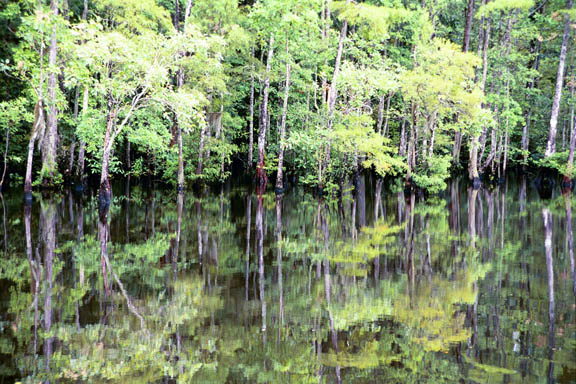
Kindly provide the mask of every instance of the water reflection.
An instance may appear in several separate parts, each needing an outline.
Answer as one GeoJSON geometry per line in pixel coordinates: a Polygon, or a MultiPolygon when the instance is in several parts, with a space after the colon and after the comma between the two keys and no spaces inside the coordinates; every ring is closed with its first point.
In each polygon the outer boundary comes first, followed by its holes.
{"type": "Polygon", "coordinates": [[[361,177],[356,192],[319,200],[299,190],[281,196],[224,187],[216,191],[187,196],[134,188],[99,211],[97,199],[69,194],[40,198],[31,206],[24,206],[18,196],[4,195],[4,253],[0,270],[0,381],[37,382],[343,382],[501,382],[574,381],[576,353],[575,304],[576,290],[571,209],[573,196],[568,192],[543,202],[526,178],[489,190],[475,190],[456,180],[450,185],[445,196],[426,199],[391,189],[380,180],[361,177]]]}

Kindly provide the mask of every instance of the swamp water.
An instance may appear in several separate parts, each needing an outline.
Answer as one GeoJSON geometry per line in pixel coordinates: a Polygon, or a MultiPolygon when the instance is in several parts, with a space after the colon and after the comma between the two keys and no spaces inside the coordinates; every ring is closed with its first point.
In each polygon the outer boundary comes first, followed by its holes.
{"type": "Polygon", "coordinates": [[[511,180],[494,189],[470,190],[464,182],[453,181],[443,195],[425,200],[389,190],[367,177],[361,179],[357,193],[322,201],[300,190],[288,191],[281,200],[269,192],[260,197],[246,189],[227,187],[198,196],[132,188],[130,197],[116,193],[108,214],[99,215],[96,197],[68,193],[49,198],[38,197],[28,209],[17,192],[2,195],[0,234],[0,383],[28,382],[151,383],[295,382],[300,383],[372,382],[561,383],[576,382],[576,296],[572,212],[576,197],[555,192],[551,199],[542,200],[529,180],[511,180]]]}

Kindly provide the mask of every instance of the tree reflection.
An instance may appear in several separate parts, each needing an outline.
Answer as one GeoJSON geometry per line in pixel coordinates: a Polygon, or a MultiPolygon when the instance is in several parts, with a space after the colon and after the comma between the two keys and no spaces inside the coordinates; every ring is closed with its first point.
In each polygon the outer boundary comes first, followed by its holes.
{"type": "Polygon", "coordinates": [[[8,381],[93,382],[453,382],[457,380],[480,382],[533,381],[539,376],[555,381],[572,374],[573,351],[570,347],[574,326],[574,264],[570,193],[543,204],[524,183],[477,191],[457,183],[451,185],[447,199],[392,192],[380,181],[360,178],[358,192],[345,191],[335,199],[316,199],[296,190],[278,197],[270,193],[221,188],[216,192],[190,196],[131,190],[130,203],[98,211],[96,201],[68,195],[46,198],[11,215],[12,200],[7,199],[6,227],[10,238],[23,232],[24,241],[18,254],[9,254],[0,271],[0,284],[8,284],[0,302],[8,325],[1,336],[0,362],[6,361],[8,381]]]}

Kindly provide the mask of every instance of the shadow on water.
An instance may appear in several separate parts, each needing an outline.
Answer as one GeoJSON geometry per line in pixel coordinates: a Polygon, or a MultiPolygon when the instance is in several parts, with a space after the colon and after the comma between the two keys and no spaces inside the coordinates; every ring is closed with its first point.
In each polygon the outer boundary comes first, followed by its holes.
{"type": "Polygon", "coordinates": [[[2,194],[2,261],[0,268],[0,382],[287,382],[541,382],[567,383],[576,381],[576,281],[572,221],[572,192],[559,193],[553,188],[543,201],[538,186],[524,179],[508,180],[490,189],[472,187],[462,180],[452,180],[444,194],[425,199],[368,176],[359,177],[354,193],[345,187],[343,196],[316,198],[295,187],[281,195],[229,185],[192,194],[178,194],[130,186],[116,192],[109,206],[103,206],[95,196],[69,192],[49,197],[38,197],[26,205],[18,194],[2,194]]]}

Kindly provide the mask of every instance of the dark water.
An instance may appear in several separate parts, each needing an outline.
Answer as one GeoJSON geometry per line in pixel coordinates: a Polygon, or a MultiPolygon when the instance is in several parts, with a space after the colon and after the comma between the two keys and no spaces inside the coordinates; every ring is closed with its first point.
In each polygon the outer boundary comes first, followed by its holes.
{"type": "Polygon", "coordinates": [[[129,197],[116,194],[108,215],[99,217],[95,198],[67,193],[51,198],[37,198],[27,210],[19,193],[2,195],[0,286],[0,383],[26,382],[151,383],[289,382],[304,383],[363,382],[576,383],[576,323],[572,213],[575,198],[556,191],[551,200],[541,200],[531,182],[511,180],[494,190],[467,191],[465,183],[452,182],[444,196],[422,200],[362,178],[357,192],[341,199],[319,199],[295,189],[278,200],[271,192],[260,197],[244,188],[223,187],[221,191],[179,198],[174,194],[133,188],[129,197]]]}

